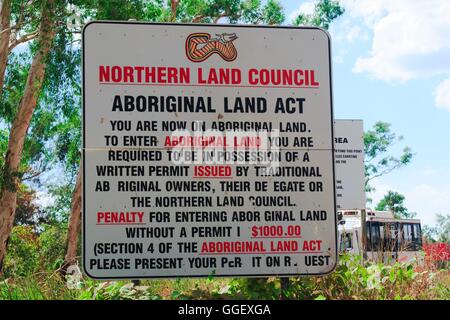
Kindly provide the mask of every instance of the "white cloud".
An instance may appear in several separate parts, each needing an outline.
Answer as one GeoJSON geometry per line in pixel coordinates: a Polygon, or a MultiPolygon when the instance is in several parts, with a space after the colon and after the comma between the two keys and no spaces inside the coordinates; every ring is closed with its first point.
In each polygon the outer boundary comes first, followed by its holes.
{"type": "Polygon", "coordinates": [[[38,191],[37,194],[36,203],[38,206],[45,207],[52,205],[53,205],[55,200],[51,195],[44,191],[38,191]]]}
{"type": "Polygon", "coordinates": [[[448,78],[437,86],[435,90],[435,102],[438,107],[446,109],[450,111],[450,78],[448,78]]]}
{"type": "Polygon", "coordinates": [[[346,40],[349,42],[353,42],[355,39],[367,37],[366,36],[362,31],[362,28],[358,26],[354,26],[349,28],[348,32],[346,32],[346,40]]]}
{"type": "MultiPolygon", "coordinates": [[[[371,48],[367,55],[358,58],[352,70],[357,73],[367,73],[375,78],[390,82],[403,82],[415,79],[424,79],[435,76],[450,75],[450,0],[341,0],[346,11],[345,16],[351,24],[359,28],[350,33],[348,27],[342,26],[344,35],[352,40],[365,33],[362,29],[369,30],[373,34],[371,48]]],[[[450,110],[450,80],[447,80],[436,88],[435,99],[437,106],[450,110]]]]}
{"type": "MultiPolygon", "coordinates": [[[[380,17],[368,26],[373,28],[373,38],[372,47],[369,55],[358,59],[355,66],[355,72],[368,72],[380,79],[390,81],[405,81],[417,78],[450,73],[450,21],[448,13],[450,9],[450,0],[417,0],[413,1],[405,0],[388,1],[378,0],[377,3],[384,4],[385,15],[377,15],[378,7],[373,14],[380,17]]],[[[361,2],[360,6],[365,5],[361,2]]],[[[369,14],[369,12],[362,13],[369,14]]]]}
{"type": "Polygon", "coordinates": [[[378,203],[387,193],[389,191],[394,189],[393,187],[387,184],[382,183],[379,179],[374,179],[370,184],[375,190],[367,196],[369,196],[372,200],[372,204],[371,202],[368,206],[372,209],[374,209],[378,203]]]}
{"type": "MultiPolygon", "coordinates": [[[[374,0],[340,0],[341,4],[343,5],[346,10],[345,15],[354,18],[362,18],[365,25],[372,28],[376,21],[380,19],[385,12],[384,5],[384,1],[374,0]]],[[[394,2],[398,0],[392,1],[394,2]]]]}
{"type": "Polygon", "coordinates": [[[383,183],[380,179],[374,179],[371,184],[375,189],[375,191],[369,195],[373,200],[372,204],[368,207],[374,208],[376,205],[384,196],[390,190],[398,192],[405,196],[405,205],[409,211],[418,213],[416,218],[421,220],[422,225],[435,225],[436,221],[436,214],[441,213],[445,214],[450,212],[450,186],[439,187],[428,185],[430,184],[425,183],[414,186],[408,190],[400,189],[388,184],[383,183]]]}
{"type": "Polygon", "coordinates": [[[344,62],[344,58],[348,53],[348,51],[344,49],[341,49],[337,52],[333,52],[333,61],[338,64],[340,64],[344,62]]]}
{"type": "MultiPolygon", "coordinates": [[[[341,0],[341,4],[346,10],[339,22],[332,24],[330,32],[333,36],[334,42],[342,42],[351,43],[357,40],[367,40],[371,38],[371,47],[368,53],[358,58],[355,63],[353,69],[354,73],[366,73],[375,78],[392,83],[401,83],[415,79],[426,79],[437,76],[446,76],[448,79],[439,84],[434,91],[434,97],[436,106],[450,111],[450,0],[341,0]]],[[[291,20],[295,19],[299,13],[313,13],[315,0],[308,0],[301,3],[297,10],[288,15],[291,20]]],[[[345,54],[340,54],[334,57],[336,63],[342,63],[345,54]]]]}
{"type": "Polygon", "coordinates": [[[300,13],[305,14],[311,14],[314,12],[315,4],[316,1],[306,1],[301,4],[298,9],[289,14],[289,21],[294,21],[300,13]]]}
{"type": "Polygon", "coordinates": [[[450,212],[450,186],[444,187],[438,187],[427,184],[421,184],[414,187],[410,190],[403,193],[405,196],[405,205],[410,210],[418,213],[418,218],[421,219],[422,224],[433,225],[436,223],[436,214],[438,213],[445,214],[450,212]]]}
{"type": "Polygon", "coordinates": [[[438,170],[437,170],[433,168],[426,168],[428,169],[425,169],[421,172],[424,176],[428,177],[432,176],[436,176],[439,173],[438,170]]]}

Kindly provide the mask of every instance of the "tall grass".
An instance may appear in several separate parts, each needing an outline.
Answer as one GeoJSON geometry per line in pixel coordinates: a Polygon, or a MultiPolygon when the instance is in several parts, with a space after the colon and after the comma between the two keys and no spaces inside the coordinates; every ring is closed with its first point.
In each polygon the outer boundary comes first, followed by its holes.
{"type": "Polygon", "coordinates": [[[281,295],[291,299],[439,299],[450,300],[450,273],[448,269],[437,269],[433,263],[396,263],[389,265],[379,263],[363,262],[359,256],[343,255],[335,272],[327,276],[290,278],[288,287],[282,290],[279,278],[248,279],[244,278],[225,278],[158,280],[143,280],[138,286],[128,281],[96,281],[87,278],[75,279],[63,279],[58,272],[38,273],[27,276],[11,276],[6,279],[0,279],[0,299],[15,300],[64,300],[81,299],[104,300],[131,299],[149,300],[156,299],[279,299],[281,295]]]}

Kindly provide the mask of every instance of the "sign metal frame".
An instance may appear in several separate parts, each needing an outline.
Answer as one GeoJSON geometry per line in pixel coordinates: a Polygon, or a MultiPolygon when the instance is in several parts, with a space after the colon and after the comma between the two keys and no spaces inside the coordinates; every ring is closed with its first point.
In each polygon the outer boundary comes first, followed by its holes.
{"type": "Polygon", "coordinates": [[[333,268],[327,272],[321,273],[299,273],[295,274],[289,273],[263,274],[221,274],[216,276],[221,277],[244,277],[251,278],[266,277],[313,276],[325,276],[335,271],[338,262],[337,219],[337,211],[335,171],[334,125],[332,72],[331,39],[329,33],[325,30],[319,27],[295,26],[278,26],[256,25],[228,24],[205,24],[183,23],[166,23],[148,22],[126,21],[114,21],[96,20],[88,23],[83,27],[82,34],[82,211],[82,252],[83,270],[85,274],[94,279],[99,280],[138,279],[159,279],[184,277],[195,278],[202,278],[210,276],[210,274],[185,276],[181,275],[149,276],[138,277],[136,276],[100,277],[89,274],[87,269],[85,249],[86,243],[86,187],[85,183],[86,171],[85,161],[86,157],[86,144],[85,140],[86,132],[86,113],[85,74],[85,31],[91,25],[95,24],[138,25],[167,26],[194,26],[200,29],[204,27],[213,28],[239,28],[258,29],[262,30],[269,29],[313,30],[318,30],[322,32],[326,35],[328,44],[328,54],[329,82],[330,91],[329,95],[330,99],[329,103],[331,119],[330,120],[332,144],[331,142],[332,171],[332,175],[334,212],[332,216],[334,220],[335,255],[334,260],[330,259],[333,263],[333,268]]]}

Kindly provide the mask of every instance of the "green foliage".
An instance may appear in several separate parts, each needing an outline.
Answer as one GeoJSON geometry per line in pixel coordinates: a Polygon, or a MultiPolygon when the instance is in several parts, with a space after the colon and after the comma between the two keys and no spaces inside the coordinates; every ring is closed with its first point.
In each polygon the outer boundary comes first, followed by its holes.
{"type": "Polygon", "coordinates": [[[38,272],[48,272],[56,270],[62,265],[65,252],[65,247],[66,227],[63,225],[42,225],[39,233],[34,230],[32,226],[22,226],[20,225],[13,228],[9,241],[7,254],[4,266],[4,273],[6,277],[26,277],[38,272]]]}
{"type": "Polygon", "coordinates": [[[268,24],[270,25],[274,25],[281,24],[284,22],[285,18],[285,14],[283,13],[283,9],[282,7],[277,1],[273,0],[268,0],[267,4],[266,5],[263,10],[263,21],[268,24]]]}
{"type": "Polygon", "coordinates": [[[134,1],[112,0],[95,0],[91,1],[85,1],[80,3],[80,6],[88,10],[88,15],[92,16],[99,20],[126,20],[131,19],[142,20],[146,18],[146,10],[150,7],[162,6],[162,1],[134,1]]]}
{"type": "MultiPolygon", "coordinates": [[[[17,176],[22,180],[35,179],[33,182],[37,182],[37,177],[46,170],[52,156],[47,144],[54,134],[54,127],[55,115],[51,108],[46,108],[44,103],[39,99],[25,139],[19,170],[11,173],[5,168],[2,174],[3,186],[9,183],[12,175],[17,176]]],[[[33,56],[40,50],[39,37],[29,43],[25,50],[14,51],[9,54],[4,87],[2,91],[2,98],[0,104],[0,124],[10,130],[16,116],[25,87],[29,70],[33,56]]],[[[41,5],[49,5],[44,1],[34,1],[28,5],[22,1],[13,1],[12,8],[13,8],[12,17],[17,23],[15,26],[19,38],[25,32],[32,32],[36,31],[40,24],[40,19],[41,5]]],[[[58,30],[64,25],[63,20],[62,10],[65,6],[65,1],[55,1],[58,13],[55,25],[58,30]]],[[[40,96],[45,95],[44,87],[40,92],[40,96]]],[[[5,158],[4,149],[0,157],[5,158]]],[[[47,78],[53,78],[47,74],[47,78]]]]}
{"type": "Polygon", "coordinates": [[[260,0],[192,0],[190,1],[181,1],[176,11],[176,17],[172,16],[171,21],[203,23],[216,23],[220,21],[226,22],[234,24],[239,22],[255,24],[263,23],[268,24],[278,24],[283,22],[285,18],[282,7],[278,1],[270,0],[263,6],[260,0]]]}
{"type": "Polygon", "coordinates": [[[80,158],[81,138],[81,51],[79,44],[80,38],[78,34],[74,33],[67,22],[70,20],[70,10],[65,8],[60,12],[61,20],[64,22],[59,25],[56,36],[53,43],[53,47],[49,54],[47,63],[45,80],[42,88],[38,107],[33,117],[40,117],[39,111],[44,109],[53,121],[51,124],[51,130],[47,145],[47,149],[54,168],[59,163],[63,165],[69,180],[73,181],[77,171],[80,158]]]}
{"type": "MultiPolygon", "coordinates": [[[[16,213],[16,223],[22,225],[33,225],[41,222],[45,222],[45,216],[35,203],[36,196],[36,192],[32,189],[24,184],[20,184],[18,188],[14,185],[12,183],[11,179],[8,179],[8,174],[4,171],[0,176],[0,187],[9,183],[8,189],[18,190],[16,213]]],[[[9,134],[8,130],[4,130],[0,129],[0,168],[4,168],[5,160],[5,155],[8,145],[8,140],[9,134]]],[[[26,171],[27,166],[25,158],[21,166],[21,171],[26,171]]]]}
{"type": "Polygon", "coordinates": [[[221,290],[230,295],[234,298],[243,299],[279,299],[282,292],[281,289],[281,285],[279,279],[273,277],[269,278],[243,278],[235,279],[228,288],[228,291],[221,290]]]}
{"type": "Polygon", "coordinates": [[[0,116],[4,124],[9,125],[11,124],[16,114],[18,105],[22,96],[28,74],[28,71],[30,67],[31,56],[29,50],[18,53],[13,52],[9,55],[8,64],[5,76],[5,86],[4,84],[2,99],[0,99],[0,116]]]}
{"type": "Polygon", "coordinates": [[[42,224],[49,222],[46,213],[35,203],[37,196],[35,191],[24,184],[21,184],[18,189],[17,198],[17,202],[15,222],[18,225],[27,226],[31,226],[35,230],[39,229],[42,224]]]}
{"type": "Polygon", "coordinates": [[[10,278],[2,281],[0,281],[0,300],[70,300],[77,299],[79,294],[78,290],[72,290],[68,289],[64,280],[57,274],[46,274],[40,277],[36,276],[10,278]]]}
{"type": "Polygon", "coordinates": [[[450,243],[450,214],[436,214],[436,222],[437,222],[435,227],[426,226],[422,227],[422,232],[427,239],[432,242],[439,242],[450,243]]]}
{"type": "Polygon", "coordinates": [[[7,255],[4,264],[4,272],[6,276],[26,276],[31,274],[38,270],[39,264],[39,240],[31,226],[17,226],[14,227],[9,240],[7,255]]]}
{"type": "Polygon", "coordinates": [[[397,263],[390,265],[385,265],[378,263],[363,262],[361,256],[349,255],[341,255],[336,271],[323,277],[310,277],[290,278],[288,288],[281,293],[280,278],[259,279],[255,282],[248,279],[233,279],[220,290],[221,297],[259,299],[279,299],[281,294],[290,299],[313,300],[336,299],[373,299],[377,300],[394,299],[449,299],[449,279],[447,271],[431,272],[427,270],[419,272],[416,262],[402,263],[397,263]],[[443,288],[447,285],[447,290],[443,288]]]}
{"type": "Polygon", "coordinates": [[[27,138],[24,145],[23,155],[17,172],[8,172],[4,166],[9,138],[9,133],[13,121],[16,115],[25,85],[28,74],[28,70],[30,66],[30,55],[27,50],[18,54],[11,54],[9,58],[7,71],[5,75],[5,85],[3,91],[2,99],[0,99],[0,164],[3,171],[0,177],[0,187],[5,186],[11,190],[16,189],[12,182],[12,177],[16,176],[22,179],[26,172],[31,172],[30,163],[33,160],[38,160],[45,151],[42,148],[42,140],[31,133],[27,138]]]}
{"type": "Polygon", "coordinates": [[[260,0],[181,0],[183,1],[157,0],[126,1],[120,0],[93,0],[95,1],[77,3],[76,11],[82,13],[78,16],[85,21],[89,19],[104,20],[125,20],[134,19],[140,21],[200,23],[216,23],[222,20],[229,23],[236,23],[240,22],[257,24],[260,23],[272,24],[284,22],[284,16],[281,5],[276,0],[270,0],[263,6],[260,0]]]}
{"type": "Polygon", "coordinates": [[[73,188],[73,184],[70,182],[64,184],[49,187],[49,192],[50,196],[54,199],[54,202],[46,207],[45,206],[45,210],[49,218],[52,223],[67,223],[69,219],[69,209],[71,205],[73,188]]]}
{"type": "Polygon", "coordinates": [[[436,226],[437,232],[437,241],[442,242],[450,243],[450,214],[437,214],[437,222],[436,226]]]}
{"type": "Polygon", "coordinates": [[[388,191],[388,192],[380,201],[377,205],[375,210],[385,211],[383,210],[391,211],[397,219],[410,219],[415,217],[416,213],[408,211],[404,204],[405,197],[401,194],[397,192],[392,191],[388,191]]]}
{"type": "Polygon", "coordinates": [[[302,289],[309,288],[309,290],[301,292],[306,297],[311,298],[315,298],[314,292],[320,293],[327,299],[381,299],[381,300],[398,298],[403,299],[412,298],[408,290],[413,284],[415,279],[418,274],[414,271],[412,264],[404,263],[396,263],[392,265],[387,265],[372,263],[368,264],[364,264],[360,256],[344,255],[340,257],[339,266],[335,272],[325,277],[319,278],[315,281],[309,282],[305,286],[301,284],[302,289]],[[309,292],[314,294],[308,297],[309,292]]]}
{"type": "Polygon", "coordinates": [[[294,25],[307,26],[316,26],[321,27],[325,29],[329,29],[331,22],[340,16],[346,11],[341,7],[339,1],[329,0],[321,0],[315,3],[314,14],[306,14],[300,13],[297,17],[293,22],[294,25]]]}
{"type": "Polygon", "coordinates": [[[56,224],[52,225],[44,225],[43,230],[39,235],[39,242],[40,270],[51,271],[56,270],[60,268],[64,261],[65,249],[66,235],[67,229],[66,224],[56,224]]]}
{"type": "Polygon", "coordinates": [[[423,236],[427,242],[436,242],[436,235],[437,231],[436,227],[432,227],[427,225],[422,225],[421,228],[422,234],[423,236]]]}
{"type": "MultiPolygon", "coordinates": [[[[34,204],[35,192],[32,188],[39,188],[41,184],[41,175],[48,170],[50,165],[54,163],[54,154],[51,144],[57,131],[57,111],[60,104],[54,103],[58,97],[67,95],[59,95],[43,89],[40,94],[42,96],[35,110],[25,141],[19,169],[15,172],[9,172],[4,165],[9,136],[9,131],[15,118],[25,85],[32,55],[37,49],[36,43],[30,45],[28,50],[10,53],[5,79],[5,86],[3,92],[3,98],[0,103],[0,127],[6,128],[0,130],[0,165],[3,171],[0,177],[0,186],[5,186],[9,189],[18,191],[18,208],[16,214],[17,224],[36,225],[43,222],[48,222],[44,212],[34,204]],[[20,181],[19,187],[13,183],[12,177],[19,177],[20,181]],[[46,93],[56,98],[50,99],[45,99],[46,93]]],[[[51,73],[51,62],[48,68],[47,79],[61,80],[51,73]]],[[[49,89],[49,85],[44,80],[44,88],[49,89]]]]}
{"type": "Polygon", "coordinates": [[[385,265],[379,263],[363,262],[361,257],[352,255],[341,255],[335,272],[325,276],[290,278],[285,290],[281,290],[280,278],[273,277],[252,279],[240,278],[185,279],[167,280],[144,280],[138,286],[128,281],[99,281],[67,275],[63,280],[58,273],[45,272],[22,277],[18,276],[0,281],[0,299],[70,299],[93,300],[148,300],[171,299],[269,299],[278,300],[282,295],[289,299],[313,300],[346,299],[404,300],[431,299],[450,300],[450,275],[448,270],[436,270],[418,261],[385,265]]]}

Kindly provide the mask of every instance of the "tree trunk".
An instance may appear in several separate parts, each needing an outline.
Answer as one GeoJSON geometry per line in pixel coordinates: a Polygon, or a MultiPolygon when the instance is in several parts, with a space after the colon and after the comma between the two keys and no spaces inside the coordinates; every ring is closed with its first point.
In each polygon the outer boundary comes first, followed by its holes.
{"type": "Polygon", "coordinates": [[[61,271],[64,275],[68,267],[76,263],[77,259],[77,252],[78,236],[80,232],[81,228],[81,212],[82,174],[82,163],[79,170],[75,187],[72,196],[71,213],[68,226],[67,241],[67,250],[63,266],[61,271]]]}
{"type": "Polygon", "coordinates": [[[48,0],[43,3],[41,10],[41,20],[39,30],[39,48],[34,57],[29,71],[25,88],[19,106],[16,116],[13,122],[9,137],[8,148],[6,153],[5,162],[2,174],[3,176],[3,184],[0,190],[0,273],[6,253],[7,241],[10,235],[14,222],[16,208],[17,192],[20,182],[18,171],[22,154],[25,139],[45,75],[46,59],[52,44],[53,39],[55,35],[54,24],[54,7],[53,0],[48,0]]]}
{"type": "Polygon", "coordinates": [[[2,95],[6,68],[9,52],[9,44],[11,32],[10,23],[11,4],[10,0],[3,0],[0,11],[0,98],[2,95]]]}

